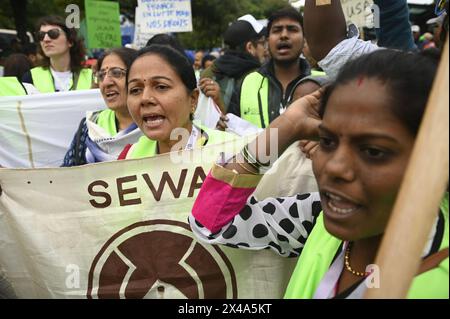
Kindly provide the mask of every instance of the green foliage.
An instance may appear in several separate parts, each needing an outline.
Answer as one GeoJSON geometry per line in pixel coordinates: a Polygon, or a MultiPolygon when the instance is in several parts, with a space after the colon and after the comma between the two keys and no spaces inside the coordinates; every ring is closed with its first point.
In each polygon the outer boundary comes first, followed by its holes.
{"type": "Polygon", "coordinates": [[[189,33],[179,33],[178,37],[185,48],[194,49],[209,49],[222,46],[222,35],[225,31],[228,25],[239,17],[246,14],[250,14],[254,15],[256,19],[265,19],[275,10],[287,5],[288,0],[192,0],[193,27],[194,31],[189,33]]]}
{"type": "MultiPolygon", "coordinates": [[[[288,4],[288,0],[192,0],[191,4],[193,17],[193,25],[194,31],[189,33],[179,33],[178,36],[183,45],[187,48],[194,49],[208,49],[222,46],[222,34],[230,23],[240,16],[247,14],[252,14],[258,19],[265,19],[269,16],[271,12],[288,4]]],[[[34,31],[34,26],[39,17],[52,14],[67,16],[65,9],[68,4],[75,4],[79,6],[81,11],[81,17],[84,18],[84,0],[28,0],[27,5],[27,26],[29,31],[34,31]]],[[[15,29],[15,27],[10,0],[0,0],[0,28],[15,29]]],[[[137,0],[119,0],[121,12],[131,18],[134,18],[135,8],[137,4],[137,0]]]]}
{"type": "Polygon", "coordinates": [[[0,28],[11,29],[15,29],[15,24],[13,16],[13,12],[9,2],[9,0],[0,0],[0,28]]]}

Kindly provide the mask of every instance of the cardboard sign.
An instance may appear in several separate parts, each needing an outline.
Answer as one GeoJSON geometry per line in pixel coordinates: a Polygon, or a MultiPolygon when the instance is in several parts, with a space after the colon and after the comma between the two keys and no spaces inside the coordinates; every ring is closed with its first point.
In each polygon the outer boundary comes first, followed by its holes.
{"type": "Polygon", "coordinates": [[[121,34],[120,29],[119,6],[119,2],[85,0],[85,5],[87,26],[88,44],[88,48],[108,48],[121,47],[121,34]]]}
{"type": "Polygon", "coordinates": [[[144,48],[148,40],[154,36],[156,34],[145,32],[144,32],[142,24],[145,24],[145,20],[137,18],[141,16],[142,16],[143,7],[137,6],[135,9],[135,30],[133,43],[133,47],[137,49],[144,48]]]}
{"type": "Polygon", "coordinates": [[[350,22],[350,21],[356,25],[360,28],[368,25],[369,20],[374,21],[373,13],[372,15],[370,12],[373,4],[373,0],[342,0],[341,3],[344,14],[347,21],[350,22]]]}
{"type": "Polygon", "coordinates": [[[140,25],[142,33],[153,34],[175,32],[190,32],[193,30],[192,25],[192,19],[191,4],[190,0],[139,0],[138,3],[139,10],[136,11],[140,14],[136,16],[136,24],[140,25]]]}

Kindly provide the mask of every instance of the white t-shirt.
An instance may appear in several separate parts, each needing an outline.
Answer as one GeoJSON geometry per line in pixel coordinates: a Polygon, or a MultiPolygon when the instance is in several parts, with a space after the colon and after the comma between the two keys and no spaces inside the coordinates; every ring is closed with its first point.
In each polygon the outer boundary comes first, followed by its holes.
{"type": "Polygon", "coordinates": [[[33,85],[29,83],[22,83],[25,88],[27,92],[27,95],[41,94],[41,92],[33,85]]]}
{"type": "Polygon", "coordinates": [[[50,69],[54,79],[54,84],[56,92],[57,91],[69,91],[71,87],[72,83],[71,84],[73,75],[71,71],[58,72],[51,68],[50,69]]]}

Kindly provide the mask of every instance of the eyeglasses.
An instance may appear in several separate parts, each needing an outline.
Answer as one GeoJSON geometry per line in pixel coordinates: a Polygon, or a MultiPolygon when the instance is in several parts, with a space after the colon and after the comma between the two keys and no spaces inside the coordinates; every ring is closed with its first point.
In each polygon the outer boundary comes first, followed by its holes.
{"type": "Polygon", "coordinates": [[[48,34],[49,38],[54,40],[58,38],[60,36],[61,32],[61,30],[56,28],[52,29],[50,29],[50,30],[46,32],[42,31],[38,31],[37,34],[36,34],[39,41],[43,41],[46,35],[48,34]]]}
{"type": "Polygon", "coordinates": [[[265,40],[258,40],[257,42],[256,40],[255,46],[260,45],[266,49],[268,48],[268,42],[265,40]]]}
{"type": "Polygon", "coordinates": [[[97,83],[103,82],[107,74],[110,77],[117,79],[121,79],[125,74],[126,76],[126,70],[118,67],[114,67],[107,70],[101,70],[96,72],[94,76],[94,80],[96,84],[97,83]]]}

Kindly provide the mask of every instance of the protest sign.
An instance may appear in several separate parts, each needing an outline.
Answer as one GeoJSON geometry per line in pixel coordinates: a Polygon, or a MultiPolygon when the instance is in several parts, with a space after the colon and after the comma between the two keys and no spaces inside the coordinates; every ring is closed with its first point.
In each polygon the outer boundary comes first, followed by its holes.
{"type": "Polygon", "coordinates": [[[138,5],[139,9],[136,16],[136,24],[140,24],[140,32],[154,34],[176,32],[190,32],[193,30],[192,25],[192,19],[191,4],[190,0],[139,0],[138,5]]]}
{"type": "Polygon", "coordinates": [[[373,0],[342,0],[341,3],[343,11],[347,21],[350,22],[350,21],[356,25],[360,28],[367,26],[368,21],[365,20],[372,20],[374,19],[371,13],[371,9],[373,4],[373,0]]]}
{"type": "Polygon", "coordinates": [[[0,169],[0,258],[1,276],[9,283],[19,298],[271,298],[281,298],[297,259],[281,257],[271,251],[250,251],[200,243],[196,240],[187,223],[187,217],[204,179],[213,163],[224,149],[237,151],[246,141],[241,139],[230,142],[207,146],[200,150],[179,152],[180,157],[188,156],[191,160],[175,164],[172,153],[144,159],[101,163],[70,168],[24,170],[0,169]]]}
{"type": "Polygon", "coordinates": [[[107,48],[121,47],[121,37],[119,11],[119,2],[85,0],[86,20],[87,24],[88,48],[95,49],[102,48],[109,49],[107,48]]]}
{"type": "Polygon", "coordinates": [[[153,37],[154,35],[153,33],[149,33],[144,31],[142,24],[146,22],[142,19],[137,17],[143,16],[142,9],[144,7],[137,6],[135,9],[135,30],[133,42],[133,47],[137,49],[139,49],[145,47],[149,39],[153,37]]]}

